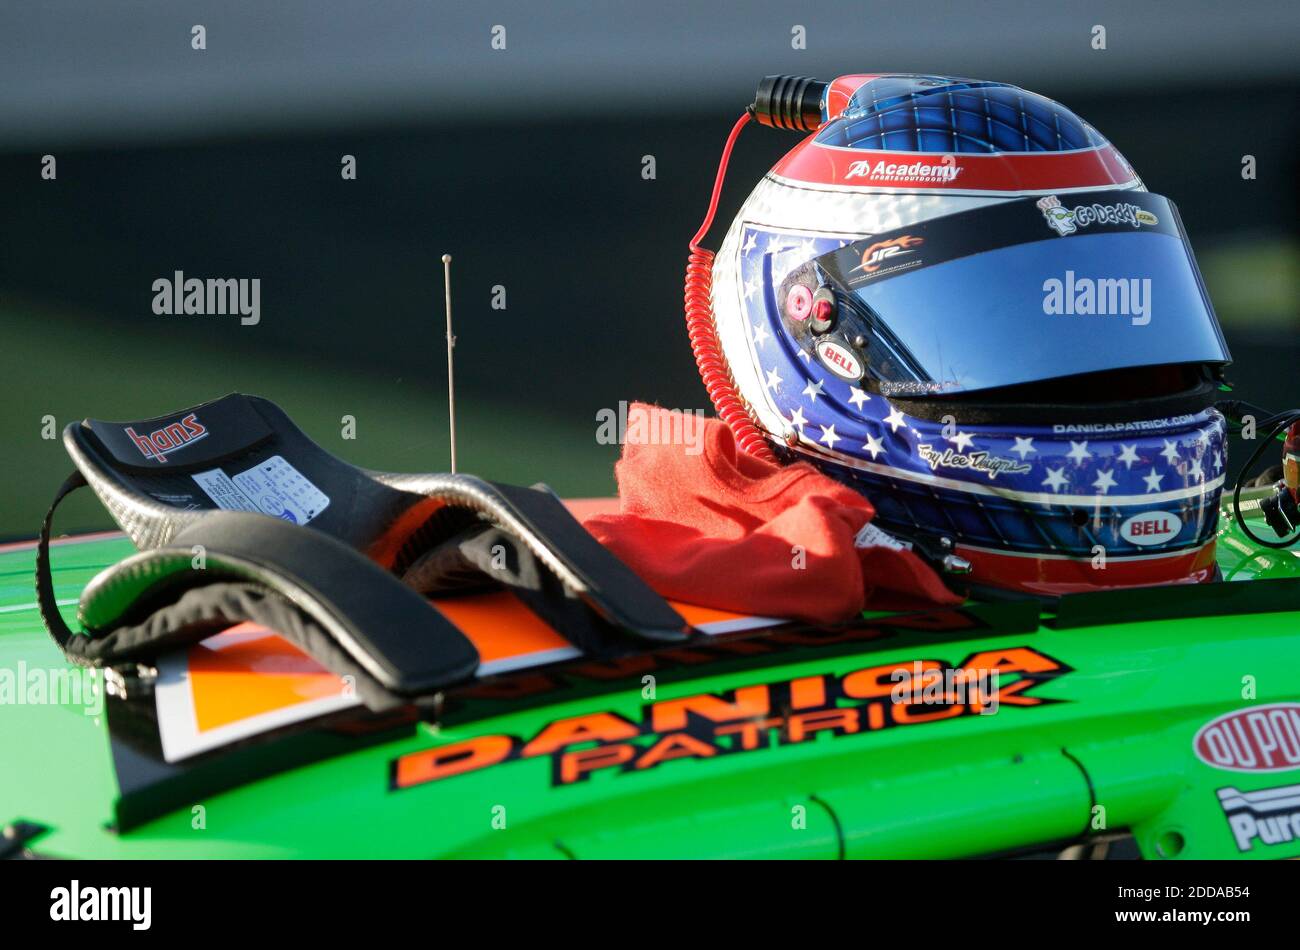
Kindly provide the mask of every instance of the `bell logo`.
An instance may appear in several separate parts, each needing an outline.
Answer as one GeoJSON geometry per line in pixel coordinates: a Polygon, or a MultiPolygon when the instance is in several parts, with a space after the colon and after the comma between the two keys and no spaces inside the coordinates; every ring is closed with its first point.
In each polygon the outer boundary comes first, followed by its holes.
{"type": "Polygon", "coordinates": [[[1152,546],[1166,543],[1176,538],[1182,530],[1182,520],[1175,514],[1164,512],[1145,512],[1133,516],[1124,521],[1120,527],[1119,534],[1122,540],[1141,546],[1152,546]]]}
{"type": "Polygon", "coordinates": [[[863,372],[860,361],[847,349],[838,343],[830,340],[824,340],[818,345],[817,352],[820,360],[826,367],[838,376],[846,380],[855,381],[861,379],[863,372]]]}

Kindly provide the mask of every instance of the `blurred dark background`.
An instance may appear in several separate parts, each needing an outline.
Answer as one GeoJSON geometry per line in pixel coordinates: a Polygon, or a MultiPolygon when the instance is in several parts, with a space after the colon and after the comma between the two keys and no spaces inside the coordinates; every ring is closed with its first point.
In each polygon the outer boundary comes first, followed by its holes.
{"type": "MultiPolygon", "coordinates": [[[[33,535],[47,501],[70,464],[58,442],[41,438],[44,421],[145,417],[239,390],[274,398],[328,449],[367,467],[438,471],[447,463],[441,253],[453,253],[461,468],[509,481],[546,481],[567,495],[610,493],[616,448],[595,443],[596,411],[635,398],[683,408],[707,408],[684,333],[680,292],[686,243],[704,213],[722,141],[763,74],[788,71],[825,79],[855,71],[935,72],[1009,81],[1065,102],[1115,143],[1152,188],[1179,204],[1236,360],[1240,396],[1273,407],[1300,405],[1300,251],[1296,231],[1300,16],[1294,6],[1248,3],[920,4],[602,4],[598,9],[506,2],[470,9],[439,4],[228,0],[219,5],[141,0],[110,5],[56,2],[0,9],[0,395],[0,537],[33,535]],[[190,277],[261,278],[261,324],[244,327],[235,316],[155,316],[152,283],[178,269],[190,277]],[[339,437],[344,414],[357,418],[355,442],[339,437]],[[41,180],[42,156],[55,156],[57,179],[41,180]],[[356,180],[340,177],[342,156],[356,156],[356,180]],[[191,48],[192,25],[206,27],[206,50],[191,48]],[[506,310],[490,307],[495,285],[505,287],[506,310]],[[505,26],[505,50],[492,49],[493,26],[505,26]],[[1256,178],[1242,179],[1244,155],[1255,156],[1256,178]],[[656,178],[642,178],[644,155],[654,155],[656,178]],[[794,27],[806,30],[806,49],[791,48],[794,27]],[[1094,26],[1105,27],[1106,49],[1093,49],[1094,26]]],[[[755,128],[741,136],[712,245],[751,187],[796,138],[755,128]]],[[[108,523],[92,501],[63,516],[67,528],[108,523]]]]}

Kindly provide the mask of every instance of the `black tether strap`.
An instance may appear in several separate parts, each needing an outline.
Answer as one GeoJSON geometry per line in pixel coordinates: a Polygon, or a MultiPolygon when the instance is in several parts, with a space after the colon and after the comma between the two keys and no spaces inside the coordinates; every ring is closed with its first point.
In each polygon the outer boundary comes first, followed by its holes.
{"type": "Polygon", "coordinates": [[[78,635],[65,623],[59,610],[54,593],[49,553],[52,521],[56,508],[67,495],[87,484],[81,473],[77,471],[69,476],[58,490],[44,518],[37,546],[36,565],[36,588],[38,607],[46,628],[62,653],[73,663],[83,666],[94,666],[93,661],[76,651],[69,652],[70,641],[78,635]]]}

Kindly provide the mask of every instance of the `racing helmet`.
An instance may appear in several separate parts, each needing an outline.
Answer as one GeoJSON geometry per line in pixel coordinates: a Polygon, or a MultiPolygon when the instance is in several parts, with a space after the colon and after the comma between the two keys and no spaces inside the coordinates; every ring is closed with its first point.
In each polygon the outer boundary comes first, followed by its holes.
{"type": "Polygon", "coordinates": [[[1212,580],[1219,497],[1225,478],[1226,424],[1213,404],[1230,357],[1174,203],[1149,191],[1117,149],[1079,116],[1049,99],[1009,84],[934,75],[846,75],[829,84],[769,76],[755,106],[763,123],[812,132],[763,178],[744,203],[712,261],[710,298],[719,361],[728,385],[709,389],[731,427],[785,461],[805,460],[864,493],[876,509],[874,543],[904,544],[978,585],[1048,595],[1121,587],[1212,580]]]}

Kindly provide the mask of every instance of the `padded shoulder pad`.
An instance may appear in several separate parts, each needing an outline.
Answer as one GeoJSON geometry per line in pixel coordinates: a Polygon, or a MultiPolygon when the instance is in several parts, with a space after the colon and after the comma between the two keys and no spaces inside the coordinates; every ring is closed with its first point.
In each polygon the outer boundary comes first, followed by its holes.
{"type": "Polygon", "coordinates": [[[150,420],[122,423],[88,419],[65,428],[64,444],[82,476],[140,550],[178,543],[182,534],[228,510],[239,509],[282,517],[346,544],[395,574],[401,574],[424,553],[479,520],[490,521],[515,535],[561,582],[615,630],[653,641],[683,641],[691,634],[687,623],[670,605],[584,530],[559,499],[548,492],[495,483],[464,474],[390,474],[364,470],[335,457],[314,442],[275,404],[257,397],[235,394],[150,420]]]}
{"type": "MultiPolygon", "coordinates": [[[[178,631],[137,625],[129,642],[111,635],[114,629],[138,620],[141,612],[178,599],[182,591],[217,582],[238,580],[275,593],[309,616],[331,641],[327,644],[299,643],[332,671],[347,674],[333,658],[338,650],[388,690],[407,697],[425,694],[472,677],[480,660],[473,643],[414,591],[356,550],[322,533],[304,530],[266,515],[220,510],[178,533],[170,544],[139,553],[94,577],[83,593],[79,618],[93,641],[80,650],[100,662],[139,658],[150,650],[150,639],[161,649],[175,648],[178,631]]],[[[192,642],[211,634],[211,629],[196,629],[192,642]]]]}
{"type": "Polygon", "coordinates": [[[689,637],[689,626],[677,611],[619,559],[609,552],[575,519],[560,499],[548,491],[497,483],[462,474],[409,475],[380,473],[375,476],[385,484],[460,509],[472,511],[515,536],[558,578],[600,616],[614,626],[648,640],[678,642],[689,637]]]}

